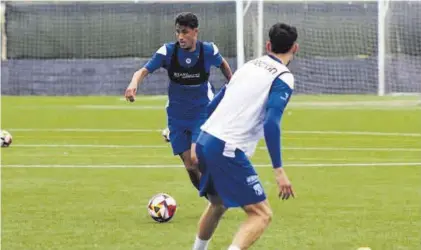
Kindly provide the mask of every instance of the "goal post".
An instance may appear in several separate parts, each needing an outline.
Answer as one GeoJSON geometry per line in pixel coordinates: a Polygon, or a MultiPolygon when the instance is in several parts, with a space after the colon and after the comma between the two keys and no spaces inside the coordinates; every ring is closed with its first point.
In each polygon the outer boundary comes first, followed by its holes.
{"type": "Polygon", "coordinates": [[[377,29],[378,35],[378,95],[381,96],[385,95],[385,63],[386,57],[385,59],[386,53],[386,29],[385,24],[388,5],[389,2],[386,0],[378,0],[378,31],[377,29]]]}
{"type": "Polygon", "coordinates": [[[257,4],[256,38],[255,51],[254,56],[258,57],[263,55],[264,39],[263,33],[264,27],[264,15],[263,10],[264,4],[264,0],[235,0],[236,4],[236,29],[237,39],[236,43],[237,49],[237,67],[241,67],[245,62],[244,41],[244,20],[249,9],[252,4],[257,4]]]}
{"type": "Polygon", "coordinates": [[[244,16],[243,18],[244,12],[244,5],[243,0],[236,0],[236,41],[237,61],[237,68],[241,67],[244,63],[244,35],[244,16]]]}

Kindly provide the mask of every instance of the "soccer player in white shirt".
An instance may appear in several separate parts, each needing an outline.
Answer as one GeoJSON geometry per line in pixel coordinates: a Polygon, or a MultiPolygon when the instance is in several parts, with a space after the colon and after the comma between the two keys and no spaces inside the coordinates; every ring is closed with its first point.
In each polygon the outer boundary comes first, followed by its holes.
{"type": "Polygon", "coordinates": [[[233,250],[247,249],[260,237],[271,221],[272,213],[263,188],[256,172],[249,159],[253,154],[259,140],[264,136],[271,159],[277,184],[279,189],[279,197],[287,199],[295,194],[282,164],[280,138],[280,123],[283,112],[289,101],[294,88],[294,78],[287,66],[294,56],[298,49],[296,28],[282,23],[275,23],[269,31],[269,40],[266,44],[267,55],[250,61],[237,70],[229,82],[215,97],[209,105],[211,115],[201,127],[202,131],[198,137],[196,150],[202,175],[200,183],[200,196],[207,196],[210,202],[199,222],[199,227],[193,250],[206,250],[210,239],[217,226],[220,219],[228,208],[241,207],[247,215],[247,219],[240,227],[228,249],[233,250]]]}

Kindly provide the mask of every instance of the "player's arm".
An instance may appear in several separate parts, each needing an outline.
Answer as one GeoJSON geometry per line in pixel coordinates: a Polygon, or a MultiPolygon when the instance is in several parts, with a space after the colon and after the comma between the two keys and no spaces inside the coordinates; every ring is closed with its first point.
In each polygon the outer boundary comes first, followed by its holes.
{"type": "Polygon", "coordinates": [[[210,116],[214,111],[216,109],[220,102],[223,98],[225,94],[226,89],[226,85],[223,85],[221,89],[219,91],[213,98],[210,102],[207,107],[208,111],[208,115],[210,116]]]}
{"type": "Polygon", "coordinates": [[[146,76],[151,73],[163,66],[167,52],[166,54],[166,47],[164,44],[152,57],[146,64],[145,66],[135,72],[132,77],[131,81],[126,90],[125,94],[126,100],[133,102],[135,98],[136,92],[138,87],[143,81],[146,76]]]}
{"type": "Polygon", "coordinates": [[[226,58],[222,58],[222,62],[220,66],[220,69],[222,73],[228,81],[230,80],[232,76],[232,72],[230,66],[226,60],[224,59],[226,58]]]}
{"type": "Polygon", "coordinates": [[[219,50],[217,46],[213,43],[212,42],[213,54],[211,58],[212,65],[219,67],[222,73],[228,81],[230,80],[232,76],[232,72],[230,66],[226,60],[222,56],[219,52],[219,50]]]}
{"type": "Polygon", "coordinates": [[[284,199],[288,199],[290,195],[295,196],[288,178],[282,166],[281,149],[281,135],[280,124],[284,110],[288,103],[293,91],[294,80],[292,74],[286,73],[274,81],[269,95],[266,110],[266,116],[264,124],[264,135],[266,143],[275,173],[280,190],[279,194],[284,199]]]}
{"type": "Polygon", "coordinates": [[[144,67],[143,67],[134,73],[131,81],[128,87],[128,89],[137,89],[138,85],[142,83],[144,79],[149,73],[149,71],[144,67]]]}
{"type": "Polygon", "coordinates": [[[288,85],[287,85],[280,80],[276,80],[273,85],[269,95],[268,102],[266,110],[266,115],[264,125],[264,129],[265,139],[271,160],[274,168],[282,168],[281,149],[281,143],[280,136],[281,138],[280,123],[282,118],[283,112],[287,104],[289,99],[292,92],[288,85]]]}

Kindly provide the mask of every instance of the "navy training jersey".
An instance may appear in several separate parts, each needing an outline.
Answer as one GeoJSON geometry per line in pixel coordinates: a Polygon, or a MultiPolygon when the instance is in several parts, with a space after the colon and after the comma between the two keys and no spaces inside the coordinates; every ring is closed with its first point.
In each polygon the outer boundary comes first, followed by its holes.
{"type": "Polygon", "coordinates": [[[165,44],[160,48],[156,52],[151,59],[144,67],[151,73],[160,68],[165,68],[169,74],[170,81],[168,91],[169,101],[167,111],[169,116],[177,119],[186,120],[193,120],[203,118],[207,116],[206,107],[213,96],[213,88],[207,80],[210,73],[211,66],[219,67],[222,63],[222,58],[215,44],[207,42],[203,42],[197,41],[195,51],[190,52],[178,47],[175,42],[165,44]],[[173,54],[176,49],[177,55],[173,54]]]}

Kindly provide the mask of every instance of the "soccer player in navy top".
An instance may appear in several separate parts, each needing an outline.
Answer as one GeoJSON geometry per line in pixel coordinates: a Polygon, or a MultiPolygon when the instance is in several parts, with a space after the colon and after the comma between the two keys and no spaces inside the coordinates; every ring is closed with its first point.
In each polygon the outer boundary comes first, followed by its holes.
{"type": "Polygon", "coordinates": [[[167,111],[168,127],[170,131],[170,140],[174,155],[180,155],[188,173],[191,181],[196,188],[198,188],[200,177],[200,172],[197,166],[198,162],[195,150],[195,142],[200,131],[200,127],[206,120],[208,116],[207,106],[213,97],[213,89],[211,85],[208,81],[210,73],[211,66],[219,67],[228,81],[231,77],[232,73],[229,65],[225,59],[221,56],[217,47],[214,43],[208,42],[203,42],[198,40],[198,18],[192,13],[180,13],[175,20],[175,30],[177,41],[168,43],[159,48],[148,63],[134,74],[132,79],[126,90],[125,95],[126,99],[130,101],[134,101],[138,86],[147,75],[162,67],[166,69],[170,81],[168,91],[169,102],[166,109],[167,111]]]}

